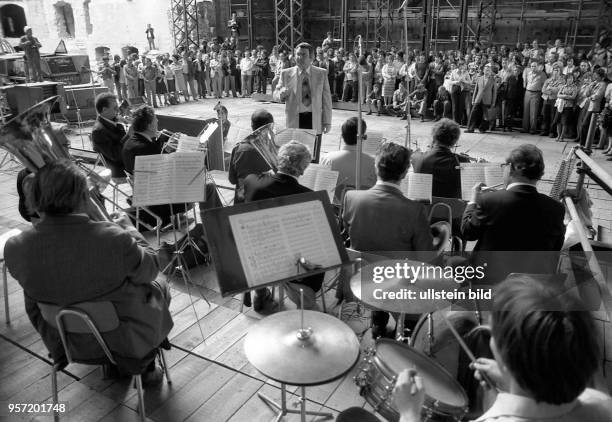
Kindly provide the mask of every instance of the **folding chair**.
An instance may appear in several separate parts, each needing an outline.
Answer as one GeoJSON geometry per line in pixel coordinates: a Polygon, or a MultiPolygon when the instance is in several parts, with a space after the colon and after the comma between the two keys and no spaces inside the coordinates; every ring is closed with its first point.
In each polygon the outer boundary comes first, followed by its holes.
{"type": "MultiPolygon", "coordinates": [[[[91,365],[110,364],[117,365],[117,362],[101,334],[112,331],[119,327],[119,320],[114,305],[108,301],[103,302],[83,302],[63,308],[55,305],[38,302],[38,306],[46,322],[58,330],[68,363],[79,363],[91,365]],[[92,334],[105,355],[101,358],[87,359],[80,358],[75,359],[67,337],[69,333],[76,334],[92,334]]],[[[138,407],[141,421],[145,422],[146,418],[141,374],[133,375],[133,380],[138,392],[138,407]]],[[[60,364],[54,363],[51,376],[53,395],[53,404],[58,404],[57,372],[60,368],[60,364]]],[[[157,350],[168,384],[171,382],[163,350],[159,347],[157,350]]],[[[54,421],[59,421],[59,413],[54,412],[54,421]]]]}

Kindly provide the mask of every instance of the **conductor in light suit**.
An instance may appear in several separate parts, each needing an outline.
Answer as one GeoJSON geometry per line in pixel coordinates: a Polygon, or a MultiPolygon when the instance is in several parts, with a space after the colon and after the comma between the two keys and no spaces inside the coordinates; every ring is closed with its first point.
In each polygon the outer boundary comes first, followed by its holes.
{"type": "Polygon", "coordinates": [[[313,156],[313,161],[318,163],[320,151],[322,133],[327,133],[331,128],[332,99],[326,70],[312,66],[313,52],[312,45],[305,43],[299,43],[295,49],[296,66],[282,70],[278,84],[273,94],[274,100],[286,103],[285,111],[286,115],[286,128],[314,129],[317,136],[313,156]]]}

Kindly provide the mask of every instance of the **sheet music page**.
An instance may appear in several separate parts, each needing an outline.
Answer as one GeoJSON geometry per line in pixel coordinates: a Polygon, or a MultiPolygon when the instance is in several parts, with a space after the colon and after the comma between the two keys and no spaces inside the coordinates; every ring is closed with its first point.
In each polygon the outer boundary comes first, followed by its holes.
{"type": "Polygon", "coordinates": [[[199,150],[200,146],[200,140],[196,137],[189,136],[184,134],[180,134],[177,147],[177,152],[195,152],[199,150]]]}
{"type": "Polygon", "coordinates": [[[204,144],[208,141],[210,137],[218,127],[218,123],[214,122],[208,125],[205,130],[201,135],[199,139],[200,143],[204,144]]]}
{"type": "Polygon", "coordinates": [[[431,203],[432,199],[432,192],[433,176],[432,174],[416,173],[409,173],[405,179],[408,180],[408,186],[407,191],[405,195],[410,199],[417,201],[421,201],[425,200],[431,203]]]}
{"type": "Polygon", "coordinates": [[[379,147],[384,141],[383,134],[382,132],[374,131],[367,131],[367,139],[362,142],[362,152],[371,156],[375,157],[379,147]]]}
{"type": "Polygon", "coordinates": [[[319,200],[295,204],[229,216],[231,229],[235,239],[243,270],[249,287],[256,287],[263,284],[297,275],[296,261],[301,257],[324,267],[340,264],[341,260],[322,204],[319,200]]]}
{"type": "Polygon", "coordinates": [[[202,201],[204,200],[205,175],[205,154],[201,152],[177,152],[172,154],[160,154],[145,156],[137,156],[135,160],[133,202],[133,206],[142,206],[202,201]]]}
{"type": "Polygon", "coordinates": [[[504,182],[503,169],[499,163],[487,163],[490,165],[485,166],[484,170],[485,182],[487,186],[494,186],[504,182]]]}
{"type": "Polygon", "coordinates": [[[485,183],[485,165],[488,163],[461,163],[460,168],[461,187],[462,193],[462,199],[469,201],[471,198],[472,187],[478,183],[485,183]]]}
{"type": "Polygon", "coordinates": [[[305,129],[292,128],[288,128],[281,131],[277,132],[275,136],[274,141],[278,147],[279,147],[293,140],[297,141],[305,145],[310,149],[311,153],[314,151],[316,134],[315,133],[305,129]]]}
{"type": "Polygon", "coordinates": [[[232,123],[230,127],[227,135],[227,139],[224,145],[224,152],[231,153],[235,145],[239,142],[245,139],[252,131],[252,129],[248,129],[240,127],[232,123]]]}
{"type": "Polygon", "coordinates": [[[340,172],[331,170],[331,167],[319,164],[310,164],[302,175],[299,180],[300,184],[309,188],[315,191],[326,191],[330,197],[330,201],[333,201],[334,197],[335,189],[337,185],[340,172]]]}

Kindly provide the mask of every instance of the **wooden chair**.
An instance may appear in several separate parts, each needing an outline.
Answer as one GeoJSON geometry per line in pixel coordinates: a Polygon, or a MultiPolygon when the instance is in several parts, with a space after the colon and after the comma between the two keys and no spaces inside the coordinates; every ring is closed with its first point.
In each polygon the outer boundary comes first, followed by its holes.
{"type": "MultiPolygon", "coordinates": [[[[101,334],[112,331],[119,327],[119,320],[114,305],[108,301],[103,302],[84,302],[62,308],[56,305],[38,302],[38,306],[46,322],[58,330],[68,363],[79,363],[91,365],[112,364],[117,366],[117,362],[101,334]],[[76,350],[72,349],[67,336],[71,334],[92,334],[104,354],[105,357],[92,359],[74,358],[76,350]]],[[[133,380],[138,392],[138,408],[141,421],[145,422],[146,418],[141,374],[133,375],[133,380]]],[[[53,399],[53,405],[58,404],[57,372],[60,368],[60,364],[54,363],[51,376],[53,399]]],[[[163,350],[160,348],[157,350],[168,384],[171,382],[163,350]]],[[[59,413],[54,412],[54,421],[59,421],[59,413]]]]}

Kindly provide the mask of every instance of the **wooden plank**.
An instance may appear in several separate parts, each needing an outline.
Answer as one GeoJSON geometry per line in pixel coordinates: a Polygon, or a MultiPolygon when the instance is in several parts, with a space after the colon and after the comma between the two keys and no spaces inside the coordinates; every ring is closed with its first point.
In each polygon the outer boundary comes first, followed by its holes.
{"type": "MultiPolygon", "coordinates": [[[[141,421],[139,413],[135,410],[130,408],[123,405],[117,407],[103,418],[98,421],[101,422],[114,422],[118,421],[125,422],[139,422],[141,421]]],[[[152,422],[154,421],[147,416],[146,421],[148,422],[152,422]]]]}
{"type": "Polygon", "coordinates": [[[280,390],[268,384],[264,384],[260,389],[245,402],[237,412],[232,415],[228,422],[233,422],[256,421],[267,422],[271,421],[276,414],[275,410],[264,403],[258,395],[260,392],[272,399],[280,398],[280,390]]]}
{"type": "Polygon", "coordinates": [[[167,401],[149,416],[149,417],[158,422],[181,421],[185,419],[195,411],[212,396],[236,374],[234,372],[217,365],[211,365],[198,374],[188,383],[182,388],[177,390],[172,400],[167,401]]]}
{"type": "MultiPolygon", "coordinates": [[[[208,316],[208,315],[219,306],[213,303],[209,306],[204,300],[199,300],[194,303],[194,309],[190,306],[175,314],[173,314],[173,319],[174,325],[169,335],[170,339],[174,338],[192,325],[196,319],[196,312],[199,320],[208,316]],[[195,307],[195,314],[194,312],[195,307]]],[[[180,293],[181,296],[186,294],[180,293]]]]}
{"type": "Polygon", "coordinates": [[[189,417],[186,421],[191,422],[196,422],[205,420],[218,421],[225,421],[231,417],[248,399],[252,397],[255,393],[264,383],[241,374],[237,374],[231,379],[189,417]]]}
{"type": "Polygon", "coordinates": [[[343,377],[342,381],[326,402],[324,404],[330,408],[340,410],[353,406],[362,407],[365,401],[364,398],[359,395],[359,389],[356,385],[352,377],[356,375],[359,369],[357,364],[348,374],[343,377]]]}
{"type": "Polygon", "coordinates": [[[48,364],[38,359],[32,359],[29,363],[18,371],[13,372],[9,376],[1,378],[0,387],[0,401],[7,400],[42,378],[48,377],[51,368],[48,364]]]}
{"type": "Polygon", "coordinates": [[[227,323],[236,317],[237,313],[224,307],[219,306],[203,318],[198,322],[193,324],[186,329],[170,338],[171,343],[176,344],[188,350],[192,350],[203,342],[202,335],[200,331],[200,327],[206,339],[208,338],[218,331],[227,323]]]}
{"type": "Polygon", "coordinates": [[[233,344],[246,334],[249,328],[255,321],[241,314],[239,314],[211,336],[207,338],[206,342],[201,344],[194,349],[193,352],[204,357],[212,359],[216,359],[233,344]]]}

